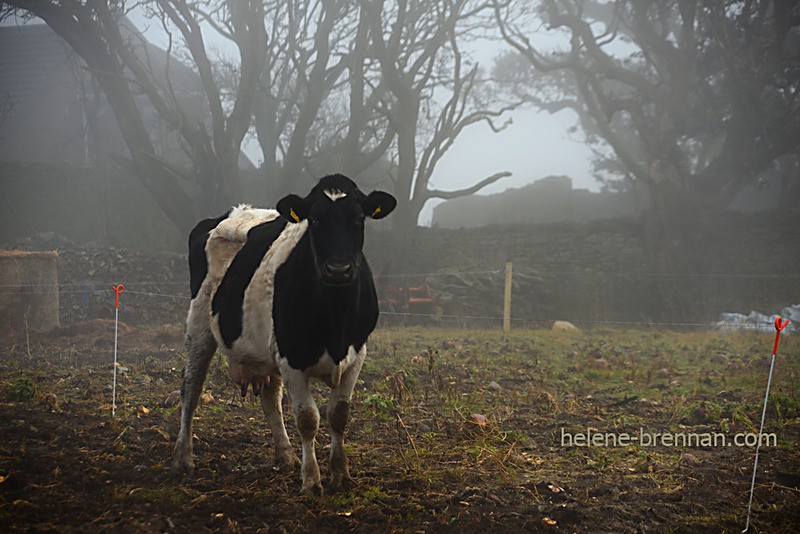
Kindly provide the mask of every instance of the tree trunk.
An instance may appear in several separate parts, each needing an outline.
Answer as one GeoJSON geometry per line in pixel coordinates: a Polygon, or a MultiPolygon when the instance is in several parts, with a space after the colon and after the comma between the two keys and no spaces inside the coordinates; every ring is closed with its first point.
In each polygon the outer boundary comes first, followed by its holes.
{"type": "Polygon", "coordinates": [[[101,60],[101,66],[96,71],[96,75],[116,118],[132,159],[134,171],[144,186],[152,195],[165,214],[175,225],[181,233],[187,235],[196,222],[190,198],[180,185],[176,176],[160,163],[155,155],[155,151],[125,78],[121,75],[121,69],[116,69],[111,65],[103,65],[101,60]]]}
{"type": "Polygon", "coordinates": [[[659,301],[653,302],[649,312],[651,318],[672,321],[677,320],[698,319],[697,299],[685,298],[687,294],[699,295],[701,279],[686,275],[701,274],[704,269],[700,257],[702,243],[698,241],[705,218],[699,205],[686,188],[674,180],[654,179],[650,186],[651,207],[642,214],[644,244],[649,260],[648,270],[653,277],[653,294],[659,295],[659,301]],[[685,291],[686,284],[698,284],[697,291],[685,291]]]}
{"type": "Polygon", "coordinates": [[[397,210],[393,215],[393,251],[391,262],[393,271],[399,273],[407,272],[409,264],[408,253],[413,232],[417,225],[418,212],[415,208],[414,201],[411,197],[416,170],[416,131],[418,115],[419,101],[408,95],[401,94],[398,99],[397,112],[398,169],[394,194],[398,202],[397,210]]]}

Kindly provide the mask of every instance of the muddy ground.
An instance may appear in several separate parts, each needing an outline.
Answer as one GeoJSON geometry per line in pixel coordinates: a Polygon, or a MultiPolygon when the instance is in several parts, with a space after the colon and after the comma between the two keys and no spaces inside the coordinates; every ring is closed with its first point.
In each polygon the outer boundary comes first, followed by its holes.
{"type": "MultiPolygon", "coordinates": [[[[189,476],[173,476],[168,468],[178,425],[178,400],[171,393],[179,388],[183,361],[180,325],[146,330],[120,327],[117,416],[111,417],[113,322],[97,320],[30,336],[28,341],[4,347],[0,361],[0,532],[457,532],[621,532],[740,532],[744,527],[755,448],[732,446],[562,446],[563,433],[722,433],[728,437],[757,428],[768,369],[763,355],[771,349],[770,337],[722,338],[713,333],[605,332],[558,334],[547,331],[523,331],[504,337],[498,332],[382,327],[371,338],[369,359],[357,387],[346,439],[354,487],[318,496],[300,494],[300,474],[275,467],[268,427],[256,399],[241,399],[228,381],[225,361],[214,358],[195,428],[196,473],[189,476]]],[[[765,430],[777,434],[777,444],[761,447],[751,532],[800,533],[800,420],[797,412],[798,340],[789,340],[773,383],[774,399],[765,430]]],[[[322,421],[317,451],[324,478],[329,439],[327,423],[322,421]]],[[[287,426],[296,451],[300,452],[290,410],[286,410],[287,426]]],[[[326,387],[316,389],[320,406],[326,401],[326,387]]]]}

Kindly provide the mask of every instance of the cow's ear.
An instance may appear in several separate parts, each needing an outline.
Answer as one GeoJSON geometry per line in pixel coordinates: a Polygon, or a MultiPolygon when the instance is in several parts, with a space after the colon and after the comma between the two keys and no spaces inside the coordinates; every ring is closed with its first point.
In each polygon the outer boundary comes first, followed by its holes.
{"type": "Polygon", "coordinates": [[[373,219],[382,219],[391,213],[395,208],[397,204],[396,200],[391,194],[380,191],[374,191],[366,197],[362,203],[362,208],[365,214],[373,219]]]}
{"type": "Polygon", "coordinates": [[[307,202],[302,198],[294,194],[289,194],[277,203],[277,211],[287,220],[294,223],[298,223],[307,218],[309,210],[307,202]]]}

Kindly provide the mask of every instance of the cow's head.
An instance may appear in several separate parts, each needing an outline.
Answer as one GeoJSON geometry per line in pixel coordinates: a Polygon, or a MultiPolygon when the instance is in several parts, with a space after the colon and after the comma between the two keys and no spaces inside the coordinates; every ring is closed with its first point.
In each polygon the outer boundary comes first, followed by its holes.
{"type": "Polygon", "coordinates": [[[367,195],[360,191],[354,182],[341,174],[323,177],[305,198],[291,194],[278,201],[277,209],[282,216],[294,224],[307,220],[310,242],[316,268],[323,282],[332,285],[343,285],[352,282],[361,267],[365,218],[380,219],[388,215],[396,206],[396,199],[390,194],[380,191],[375,191],[367,195]]]}

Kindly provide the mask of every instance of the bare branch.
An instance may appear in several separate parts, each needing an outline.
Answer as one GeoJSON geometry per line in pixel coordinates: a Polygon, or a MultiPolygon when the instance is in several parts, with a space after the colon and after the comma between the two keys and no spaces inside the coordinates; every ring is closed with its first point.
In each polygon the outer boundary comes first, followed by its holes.
{"type": "Polygon", "coordinates": [[[452,191],[428,190],[426,193],[426,198],[429,199],[433,198],[450,199],[469,195],[473,194],[505,177],[511,176],[513,173],[506,171],[502,171],[494,174],[469,187],[463,189],[452,191]]]}

